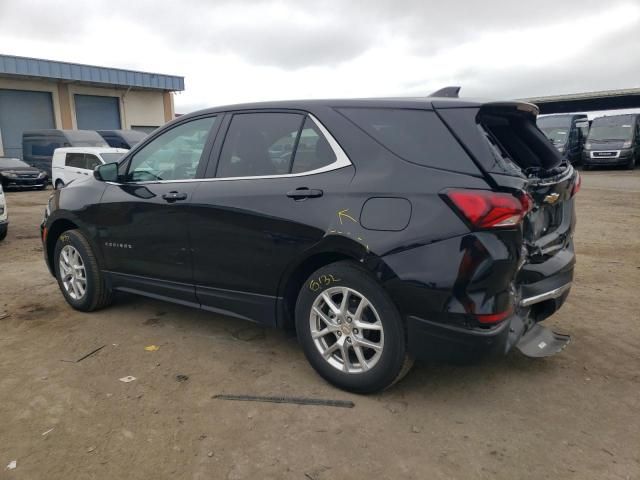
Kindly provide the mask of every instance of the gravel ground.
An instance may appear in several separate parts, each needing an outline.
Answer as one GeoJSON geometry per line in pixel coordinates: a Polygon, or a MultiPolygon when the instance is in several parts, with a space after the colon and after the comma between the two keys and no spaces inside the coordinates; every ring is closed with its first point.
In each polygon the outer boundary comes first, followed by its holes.
{"type": "Polygon", "coordinates": [[[472,366],[417,365],[405,380],[385,393],[368,396],[349,395],[328,385],[308,366],[294,338],[284,332],[264,329],[243,322],[143,298],[120,295],[115,306],[89,315],[69,309],[44,265],[37,229],[48,192],[11,192],[7,194],[11,223],[7,239],[0,246],[0,479],[284,478],[321,480],[330,478],[423,479],[639,479],[640,471],[640,171],[584,172],[583,188],[578,197],[577,263],[575,285],[564,308],[545,323],[572,336],[572,342],[562,354],[546,359],[527,359],[517,352],[472,366]],[[212,397],[219,394],[288,395],[353,400],[354,409],[225,401],[212,397]],[[64,361],[77,359],[104,344],[104,349],[78,363],[64,361]],[[137,379],[127,384],[118,380],[131,374],[137,379]],[[4,469],[14,459],[18,462],[13,470],[4,469]],[[145,351],[150,344],[160,347],[157,351],[145,351]]]}

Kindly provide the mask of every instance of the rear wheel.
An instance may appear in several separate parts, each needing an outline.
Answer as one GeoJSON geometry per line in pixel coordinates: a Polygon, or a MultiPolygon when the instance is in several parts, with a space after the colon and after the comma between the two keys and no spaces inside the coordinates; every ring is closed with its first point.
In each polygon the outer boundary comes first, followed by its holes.
{"type": "Polygon", "coordinates": [[[305,283],[300,291],[296,307],[296,327],[298,336],[307,358],[316,371],[326,380],[343,389],[358,393],[369,393],[387,388],[403,377],[411,367],[412,361],[407,355],[404,329],[399,312],[387,294],[370,274],[357,264],[347,261],[334,263],[317,270],[305,283]]]}
{"type": "Polygon", "coordinates": [[[58,190],[59,190],[64,187],[64,184],[62,180],[57,180],[55,184],[55,189],[58,190]]]}
{"type": "Polygon", "coordinates": [[[67,302],[75,309],[89,312],[105,307],[111,302],[112,292],[107,287],[91,247],[85,236],[77,230],[67,230],[58,239],[55,247],[54,260],[55,271],[59,286],[67,302]]]}
{"type": "Polygon", "coordinates": [[[0,241],[4,240],[6,238],[8,230],[8,224],[6,223],[0,225],[0,241]]]}

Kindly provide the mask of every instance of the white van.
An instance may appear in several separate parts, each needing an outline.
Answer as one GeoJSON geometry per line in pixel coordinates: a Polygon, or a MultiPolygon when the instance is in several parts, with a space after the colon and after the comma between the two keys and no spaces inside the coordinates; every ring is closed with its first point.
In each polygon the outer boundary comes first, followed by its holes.
{"type": "Polygon", "coordinates": [[[52,183],[56,189],[60,189],[73,180],[84,178],[91,175],[95,167],[102,164],[116,162],[128,151],[127,149],[106,147],[66,147],[62,148],[57,148],[54,152],[52,162],[52,183]]]}
{"type": "Polygon", "coordinates": [[[2,185],[0,182],[0,241],[6,237],[8,229],[8,213],[6,205],[6,200],[3,191],[2,185]]]}

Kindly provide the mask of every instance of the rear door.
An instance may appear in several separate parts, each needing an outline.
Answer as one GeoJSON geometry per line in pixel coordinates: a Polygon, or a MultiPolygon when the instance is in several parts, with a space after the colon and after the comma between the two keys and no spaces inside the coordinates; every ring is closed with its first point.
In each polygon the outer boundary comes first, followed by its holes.
{"type": "Polygon", "coordinates": [[[261,112],[228,114],[224,127],[226,135],[220,137],[206,176],[194,194],[190,235],[192,243],[196,292],[199,302],[206,308],[269,324],[274,323],[278,283],[286,267],[302,252],[323,238],[327,225],[339,206],[339,200],[347,189],[354,172],[350,162],[335,141],[319,122],[304,112],[261,112]]]}
{"type": "Polygon", "coordinates": [[[199,179],[204,172],[203,158],[207,158],[213,133],[216,128],[217,116],[203,116],[174,125],[160,133],[125,160],[121,167],[125,173],[120,184],[108,184],[95,216],[98,240],[102,248],[107,268],[118,287],[166,297],[189,303],[196,303],[192,280],[192,265],[188,231],[188,223],[190,204],[199,179]]]}

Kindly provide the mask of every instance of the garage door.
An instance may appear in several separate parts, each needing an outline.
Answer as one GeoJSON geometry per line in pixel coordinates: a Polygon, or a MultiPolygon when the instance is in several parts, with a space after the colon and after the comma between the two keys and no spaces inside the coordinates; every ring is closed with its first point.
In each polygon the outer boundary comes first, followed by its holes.
{"type": "Polygon", "coordinates": [[[93,130],[102,129],[108,130],[121,128],[120,118],[119,97],[96,96],[84,95],[74,95],[76,115],[77,129],[93,130]]]}
{"type": "Polygon", "coordinates": [[[27,130],[55,128],[51,93],[47,92],[8,90],[0,90],[0,136],[5,156],[22,158],[22,132],[27,130]]]}

